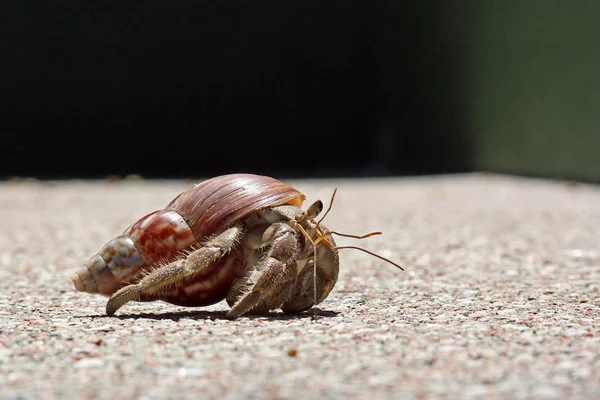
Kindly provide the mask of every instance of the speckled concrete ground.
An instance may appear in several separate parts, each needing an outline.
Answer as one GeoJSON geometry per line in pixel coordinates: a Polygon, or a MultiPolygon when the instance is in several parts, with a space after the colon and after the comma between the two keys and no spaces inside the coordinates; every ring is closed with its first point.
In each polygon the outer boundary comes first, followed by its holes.
{"type": "Polygon", "coordinates": [[[105,298],[76,293],[68,279],[70,274],[102,245],[143,214],[163,206],[191,182],[124,182],[0,183],[0,398],[94,398],[109,399],[216,398],[220,399],[339,398],[600,398],[600,187],[494,176],[467,175],[411,179],[292,181],[312,201],[316,198],[328,199],[334,186],[340,189],[327,226],[346,232],[360,233],[381,229],[385,234],[360,243],[405,265],[406,273],[363,253],[343,249],[341,279],[313,321],[310,314],[287,316],[277,313],[231,321],[224,318],[226,303],[199,310],[158,303],[126,305],[114,319],[104,316],[105,298]]]}

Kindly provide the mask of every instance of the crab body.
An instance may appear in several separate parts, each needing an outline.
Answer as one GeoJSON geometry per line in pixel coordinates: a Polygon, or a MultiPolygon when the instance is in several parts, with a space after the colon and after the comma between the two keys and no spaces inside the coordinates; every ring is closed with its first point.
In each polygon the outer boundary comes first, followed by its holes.
{"type": "Polygon", "coordinates": [[[279,308],[286,312],[299,312],[310,308],[326,298],[337,281],[339,269],[339,259],[335,243],[324,226],[316,223],[313,218],[323,209],[320,200],[304,211],[300,207],[305,199],[304,195],[289,185],[270,177],[246,174],[234,174],[216,177],[200,183],[179,195],[163,209],[147,214],[105,245],[70,277],[77,291],[108,296],[107,313],[111,315],[128,301],[162,301],[183,306],[206,306],[226,299],[231,308],[229,313],[233,318],[248,313],[260,313],[279,308]]]}

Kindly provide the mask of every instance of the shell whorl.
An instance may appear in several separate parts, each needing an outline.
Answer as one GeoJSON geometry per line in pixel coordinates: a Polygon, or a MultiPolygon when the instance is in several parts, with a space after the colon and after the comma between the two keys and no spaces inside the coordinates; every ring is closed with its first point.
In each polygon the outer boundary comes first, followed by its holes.
{"type": "Polygon", "coordinates": [[[178,196],[167,205],[167,209],[175,210],[183,217],[199,240],[224,230],[237,220],[243,219],[251,213],[266,207],[288,204],[300,207],[305,199],[305,196],[290,185],[270,177],[250,174],[231,174],[217,177],[201,182],[178,196]]]}
{"type": "Polygon", "coordinates": [[[98,293],[108,296],[127,284],[137,281],[148,267],[160,261],[168,261],[181,251],[189,248],[196,241],[190,228],[181,216],[175,211],[166,209],[153,212],[143,217],[127,229],[124,233],[105,244],[102,248],[70,277],[77,291],[92,293],[98,293]]]}

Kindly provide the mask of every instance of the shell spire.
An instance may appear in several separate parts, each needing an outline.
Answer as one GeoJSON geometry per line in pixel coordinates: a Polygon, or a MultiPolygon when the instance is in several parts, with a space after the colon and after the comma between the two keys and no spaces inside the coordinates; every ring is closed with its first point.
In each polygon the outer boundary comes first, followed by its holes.
{"type": "Polygon", "coordinates": [[[172,259],[177,253],[190,247],[195,241],[194,235],[188,225],[178,213],[172,210],[159,210],[145,216],[127,229],[122,235],[118,236],[107,243],[92,257],[70,277],[77,291],[109,296],[122,287],[139,279],[149,267],[158,261],[172,259]]]}

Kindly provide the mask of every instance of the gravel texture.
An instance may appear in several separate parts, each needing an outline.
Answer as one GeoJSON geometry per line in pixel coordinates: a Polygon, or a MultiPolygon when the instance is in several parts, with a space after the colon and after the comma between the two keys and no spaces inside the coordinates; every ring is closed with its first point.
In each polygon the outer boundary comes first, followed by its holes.
{"type": "MultiPolygon", "coordinates": [[[[76,293],[68,276],[105,243],[147,212],[160,208],[193,183],[184,181],[54,182],[5,182],[0,185],[0,398],[87,398],[116,399],[211,398],[225,399],[338,398],[487,398],[600,398],[600,187],[489,175],[460,175],[443,177],[392,179],[290,181],[312,201],[318,198],[328,200],[335,186],[339,194],[327,221],[330,228],[355,234],[381,229],[384,235],[360,241],[360,245],[394,259],[406,267],[404,272],[356,250],[341,250],[342,270],[336,287],[317,312],[291,316],[279,313],[230,321],[224,318],[225,302],[203,309],[183,308],[159,302],[127,304],[114,319],[104,316],[104,297],[76,293]]],[[[341,238],[339,244],[358,244],[354,240],[341,238]]]]}

